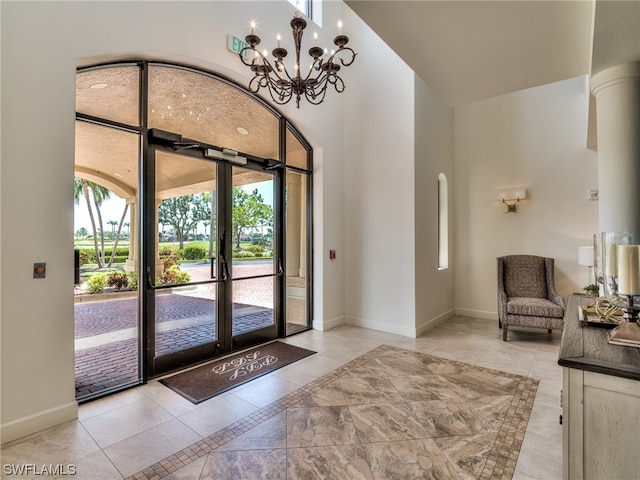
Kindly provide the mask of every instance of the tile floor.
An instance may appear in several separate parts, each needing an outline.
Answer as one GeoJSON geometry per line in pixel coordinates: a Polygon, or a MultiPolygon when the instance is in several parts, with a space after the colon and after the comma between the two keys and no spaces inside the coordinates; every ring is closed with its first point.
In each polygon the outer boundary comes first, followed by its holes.
{"type": "MultiPolygon", "coordinates": [[[[562,475],[562,431],[558,421],[560,413],[559,396],[562,380],[562,370],[557,364],[560,334],[555,332],[549,336],[544,330],[512,329],[508,342],[501,341],[501,332],[493,321],[456,317],[417,339],[347,326],[342,326],[326,332],[310,331],[288,338],[287,342],[314,350],[318,353],[201,404],[194,405],[155,381],[143,386],[82,405],[79,412],[79,419],[4,446],[1,452],[2,464],[72,464],[81,479],[121,479],[131,476],[245,417],[355,358],[382,344],[413,350],[497,370],[538,378],[540,382],[527,430],[515,470],[514,479],[560,479],[562,475]]],[[[187,460],[187,466],[174,474],[169,479],[230,478],[215,471],[216,459],[225,458],[233,460],[234,453],[227,445],[192,462],[187,460]]],[[[266,450],[254,462],[268,462],[271,456],[282,455],[282,450],[266,450]]],[[[268,441],[269,423],[265,421],[266,429],[256,441],[268,441]]],[[[2,479],[31,478],[27,476],[7,475],[3,468],[2,479]]]]}

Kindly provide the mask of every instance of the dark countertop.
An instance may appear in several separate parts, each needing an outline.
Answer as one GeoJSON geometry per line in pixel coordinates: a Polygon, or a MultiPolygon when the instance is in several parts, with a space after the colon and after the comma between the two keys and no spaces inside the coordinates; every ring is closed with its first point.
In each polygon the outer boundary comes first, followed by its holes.
{"type": "Polygon", "coordinates": [[[585,305],[593,302],[594,298],[582,295],[570,295],[566,311],[558,363],[560,366],[573,368],[636,380],[640,380],[640,349],[631,347],[608,344],[608,335],[611,330],[601,327],[583,326],[578,317],[578,309],[580,305],[585,305]]]}

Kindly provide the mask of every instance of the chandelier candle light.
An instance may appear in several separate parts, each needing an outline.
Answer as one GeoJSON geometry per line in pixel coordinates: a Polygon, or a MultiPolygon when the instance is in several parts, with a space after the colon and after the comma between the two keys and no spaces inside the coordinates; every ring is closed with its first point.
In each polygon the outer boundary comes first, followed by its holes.
{"type": "Polygon", "coordinates": [[[333,42],[339,48],[330,54],[317,45],[317,34],[314,34],[314,46],[310,48],[308,52],[311,58],[311,64],[308,73],[303,77],[300,59],[303,32],[307,25],[306,20],[302,18],[298,10],[290,23],[294,40],[295,52],[295,61],[293,75],[288,72],[283,60],[288,55],[288,51],[280,45],[281,37],[277,35],[277,47],[271,52],[274,58],[273,65],[268,59],[268,50],[260,51],[256,48],[262,40],[255,33],[256,24],[252,20],[250,34],[244,38],[248,46],[242,49],[239,54],[241,61],[250,68],[254,75],[249,84],[249,90],[256,94],[261,88],[266,88],[274,102],[281,105],[286,104],[295,96],[297,109],[300,105],[300,100],[303,95],[310,103],[317,105],[323,102],[329,85],[333,85],[336,91],[340,93],[344,91],[345,85],[338,73],[341,69],[341,65],[346,67],[352,64],[355,59],[356,53],[347,45],[349,38],[342,33],[342,22],[338,22],[338,33],[333,42]],[[244,56],[250,51],[254,52],[253,58],[249,59],[244,56]]]}

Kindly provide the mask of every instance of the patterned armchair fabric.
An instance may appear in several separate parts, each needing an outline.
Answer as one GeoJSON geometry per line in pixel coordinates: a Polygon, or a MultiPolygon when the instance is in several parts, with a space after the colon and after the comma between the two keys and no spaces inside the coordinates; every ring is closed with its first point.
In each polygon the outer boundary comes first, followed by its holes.
{"type": "Polygon", "coordinates": [[[554,329],[562,330],[565,307],[563,298],[556,293],[554,282],[554,259],[550,258],[530,255],[511,255],[497,258],[498,304],[499,325],[503,330],[503,341],[507,340],[508,327],[513,326],[545,328],[550,332],[554,329]]]}

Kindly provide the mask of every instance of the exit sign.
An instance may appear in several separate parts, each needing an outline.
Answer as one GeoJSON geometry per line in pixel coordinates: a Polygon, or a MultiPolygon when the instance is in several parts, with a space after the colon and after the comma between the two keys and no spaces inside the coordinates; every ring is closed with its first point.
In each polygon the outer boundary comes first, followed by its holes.
{"type": "MultiPolygon", "coordinates": [[[[233,35],[228,34],[227,37],[227,46],[228,50],[235,54],[241,54],[242,49],[249,46],[245,41],[233,35]]],[[[248,57],[248,51],[245,51],[243,54],[244,57],[248,57]]]]}

